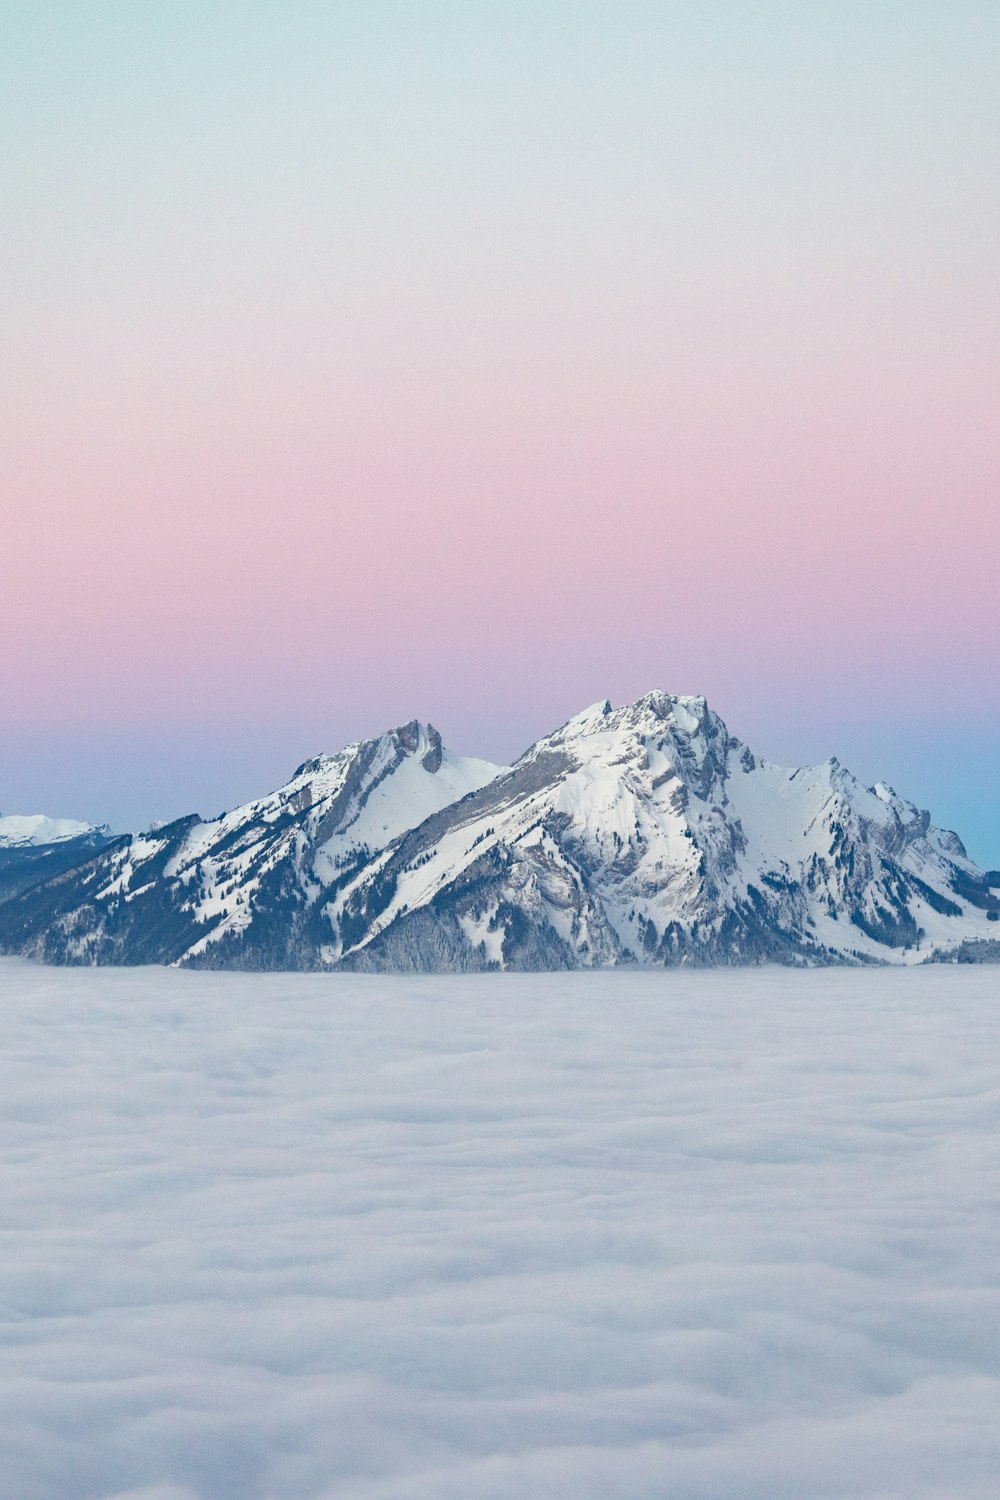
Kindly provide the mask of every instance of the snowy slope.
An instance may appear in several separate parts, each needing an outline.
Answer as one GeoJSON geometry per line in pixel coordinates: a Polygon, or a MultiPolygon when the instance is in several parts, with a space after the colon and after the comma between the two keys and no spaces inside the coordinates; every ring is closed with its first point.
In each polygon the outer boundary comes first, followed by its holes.
{"type": "Polygon", "coordinates": [[[701,699],[654,692],[622,708],[598,702],[537,743],[510,769],[451,754],[433,728],[415,722],[306,764],[279,790],[208,823],[192,817],[142,836],[115,841],[84,865],[0,907],[0,946],[61,962],[162,962],[257,968],[366,968],[380,971],[573,968],[613,964],[922,962],[935,951],[957,952],[1000,934],[1000,876],[977,869],[960,842],[884,785],[867,788],[836,762],[790,770],[759,759],[701,699]]]}

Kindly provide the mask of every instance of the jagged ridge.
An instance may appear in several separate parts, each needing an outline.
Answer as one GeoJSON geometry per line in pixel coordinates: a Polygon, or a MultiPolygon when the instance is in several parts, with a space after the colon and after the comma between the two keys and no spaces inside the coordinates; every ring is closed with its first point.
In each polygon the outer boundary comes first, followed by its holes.
{"type": "Polygon", "coordinates": [[[882,784],[868,789],[835,761],[794,771],[757,758],[701,699],[653,692],[624,708],[598,703],[534,745],[509,769],[451,754],[432,727],[413,722],[380,737],[305,763],[279,791],[208,823],[192,817],[142,836],[121,839],[0,906],[0,945],[54,962],[161,962],[224,967],[454,971],[493,968],[543,969],[615,964],[919,962],[997,937],[1000,875],[977,868],[958,839],[882,784]]]}

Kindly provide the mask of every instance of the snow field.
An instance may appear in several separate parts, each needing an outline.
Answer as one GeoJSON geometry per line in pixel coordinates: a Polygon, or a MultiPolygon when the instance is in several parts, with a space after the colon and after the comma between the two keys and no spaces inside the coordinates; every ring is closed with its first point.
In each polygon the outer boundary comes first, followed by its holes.
{"type": "Polygon", "coordinates": [[[1000,1466],[1000,970],[610,972],[430,979],[50,969],[0,962],[0,1493],[22,1500],[805,1500],[993,1500],[1000,1466]]]}

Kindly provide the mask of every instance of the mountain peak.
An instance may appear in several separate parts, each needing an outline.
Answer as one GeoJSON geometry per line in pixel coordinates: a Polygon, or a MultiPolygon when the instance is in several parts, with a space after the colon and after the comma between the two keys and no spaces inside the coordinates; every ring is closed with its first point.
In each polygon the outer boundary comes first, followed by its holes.
{"type": "Polygon", "coordinates": [[[368,739],[351,742],[340,751],[320,753],[300,764],[293,772],[290,782],[342,768],[346,761],[369,758],[381,751],[402,758],[419,752],[423,757],[432,761],[444,753],[440,733],[430,724],[424,725],[417,718],[368,739]]]}
{"type": "Polygon", "coordinates": [[[960,842],[882,783],[868,788],[835,760],[793,770],[763,760],[732,735],[702,695],[674,695],[655,689],[615,709],[607,698],[593,704],[532,746],[510,769],[452,753],[433,724],[414,720],[301,765],[286,785],[211,822],[183,819],[147,834],[65,857],[7,850],[0,868],[36,861],[35,890],[0,905],[0,942],[5,950],[68,962],[168,962],[226,967],[420,969],[590,967],[601,964],[912,962],[994,936],[1000,913],[992,875],[969,861],[960,842]],[[44,865],[60,878],[41,882],[44,865]]]}
{"type": "Polygon", "coordinates": [[[559,729],[539,743],[551,743],[621,729],[641,729],[645,726],[654,734],[660,725],[669,723],[682,734],[690,737],[700,732],[712,733],[725,728],[720,719],[708,708],[706,697],[699,695],[672,695],[655,688],[634,701],[614,708],[609,699],[598,700],[565,722],[559,729]]]}
{"type": "Polygon", "coordinates": [[[652,689],[638,699],[632,707],[647,706],[663,715],[679,710],[689,713],[698,718],[702,717],[707,709],[707,701],[704,695],[680,695],[668,693],[661,689],[652,689]]]}
{"type": "Polygon", "coordinates": [[[692,735],[711,727],[713,722],[722,724],[708,707],[706,698],[701,695],[673,695],[660,690],[653,690],[618,711],[628,723],[639,723],[645,718],[651,718],[663,722],[671,722],[675,728],[688,735],[692,735]]]}

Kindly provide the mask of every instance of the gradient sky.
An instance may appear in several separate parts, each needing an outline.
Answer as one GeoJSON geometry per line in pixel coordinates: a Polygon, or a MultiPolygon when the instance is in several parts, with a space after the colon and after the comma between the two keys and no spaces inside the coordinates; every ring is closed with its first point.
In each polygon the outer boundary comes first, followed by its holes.
{"type": "Polygon", "coordinates": [[[711,3],[312,0],[47,3],[7,7],[0,23],[0,128],[4,141],[0,275],[5,355],[0,368],[0,807],[137,824],[195,809],[209,814],[281,781],[301,759],[414,716],[433,719],[456,749],[506,758],[595,698],[629,699],[652,687],[706,694],[734,731],[779,762],[839,757],[867,779],[884,778],[962,833],[976,858],[1000,866],[1000,10],[994,0],[711,3]]]}

